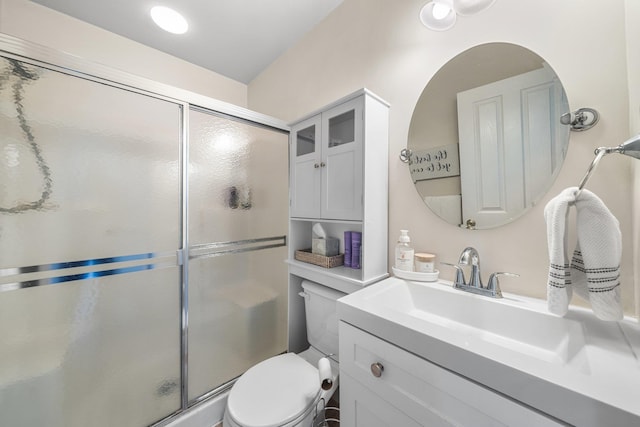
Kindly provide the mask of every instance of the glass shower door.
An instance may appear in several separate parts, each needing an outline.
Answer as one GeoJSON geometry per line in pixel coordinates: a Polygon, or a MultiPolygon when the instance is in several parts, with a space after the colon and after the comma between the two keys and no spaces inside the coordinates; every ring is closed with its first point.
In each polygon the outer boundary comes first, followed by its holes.
{"type": "Polygon", "coordinates": [[[189,260],[188,265],[188,305],[189,315],[188,338],[188,397],[191,402],[231,380],[256,363],[286,350],[287,295],[286,242],[288,202],[288,136],[282,132],[198,110],[192,109],[189,116],[188,217],[189,260]]]}
{"type": "Polygon", "coordinates": [[[180,211],[180,152],[182,105],[136,92],[5,57],[0,57],[0,425],[15,427],[100,427],[149,425],[180,409],[180,272],[176,252],[181,246],[180,211]]]}

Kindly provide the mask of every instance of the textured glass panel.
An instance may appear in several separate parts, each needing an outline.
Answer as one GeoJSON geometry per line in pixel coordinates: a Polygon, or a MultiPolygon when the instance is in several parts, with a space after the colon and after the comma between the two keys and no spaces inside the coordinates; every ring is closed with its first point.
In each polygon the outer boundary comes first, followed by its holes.
{"type": "Polygon", "coordinates": [[[191,110],[189,121],[190,144],[189,155],[189,239],[190,245],[286,235],[288,210],[288,144],[287,135],[264,128],[191,110]]]}
{"type": "Polygon", "coordinates": [[[151,424],[180,408],[180,352],[179,267],[160,269],[0,293],[0,425],[15,427],[108,427],[143,426],[151,424]]]}
{"type": "Polygon", "coordinates": [[[123,255],[175,249],[180,243],[179,190],[180,106],[168,102],[35,66],[0,57],[0,268],[123,255]]]}
{"type": "Polygon", "coordinates": [[[238,376],[256,363],[286,350],[287,294],[286,247],[191,260],[189,273],[189,371],[188,394],[190,401],[238,376]]]}
{"type": "Polygon", "coordinates": [[[315,146],[316,142],[315,137],[315,125],[311,126],[301,130],[296,133],[296,156],[301,156],[315,152],[315,146]]]}
{"type": "Polygon", "coordinates": [[[21,275],[2,277],[4,284],[38,279],[55,285],[0,292],[0,424],[14,427],[137,426],[150,424],[180,409],[180,276],[178,267],[100,277],[96,271],[109,269],[108,261],[122,261],[124,256],[142,254],[135,262],[154,253],[174,253],[180,243],[180,105],[6,58],[0,57],[0,268],[19,267],[21,275]],[[79,268],[56,271],[74,261],[84,261],[79,268]],[[72,280],[81,269],[84,280],[72,280]]]}
{"type": "MultiPolygon", "coordinates": [[[[192,400],[236,377],[257,362],[286,350],[287,276],[285,261],[286,247],[280,247],[189,260],[189,369],[188,398],[192,400]]],[[[191,247],[218,242],[238,242],[254,239],[287,235],[288,197],[288,138],[285,134],[197,111],[190,111],[189,184],[189,241],[191,247]]]]}
{"type": "Polygon", "coordinates": [[[329,119],[329,147],[333,147],[353,142],[355,139],[355,113],[353,109],[344,113],[329,119]]]}

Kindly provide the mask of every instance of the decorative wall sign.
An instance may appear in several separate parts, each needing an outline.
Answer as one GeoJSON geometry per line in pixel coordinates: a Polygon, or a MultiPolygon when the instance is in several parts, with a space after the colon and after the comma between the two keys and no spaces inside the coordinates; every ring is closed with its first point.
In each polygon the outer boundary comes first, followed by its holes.
{"type": "Polygon", "coordinates": [[[411,175],[414,182],[426,180],[460,175],[459,156],[458,144],[451,144],[430,148],[427,150],[413,151],[411,154],[409,164],[411,175]]]}

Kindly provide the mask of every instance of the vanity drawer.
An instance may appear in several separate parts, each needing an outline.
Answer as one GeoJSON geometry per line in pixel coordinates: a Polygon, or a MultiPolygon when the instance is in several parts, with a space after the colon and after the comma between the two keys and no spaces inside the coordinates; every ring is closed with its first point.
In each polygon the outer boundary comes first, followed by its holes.
{"type": "MultiPolygon", "coordinates": [[[[426,426],[557,426],[562,425],[544,415],[451,372],[344,322],[340,322],[339,330],[340,348],[340,370],[344,380],[357,382],[381,399],[394,407],[419,425],[426,426]]],[[[354,408],[366,406],[366,402],[357,402],[346,401],[341,403],[342,418],[353,420],[356,426],[357,415],[354,408]]],[[[358,400],[367,400],[366,395],[359,394],[358,400]]],[[[370,407],[378,406],[370,398],[370,407]]],[[[395,426],[409,425],[401,423],[395,426]]]]}

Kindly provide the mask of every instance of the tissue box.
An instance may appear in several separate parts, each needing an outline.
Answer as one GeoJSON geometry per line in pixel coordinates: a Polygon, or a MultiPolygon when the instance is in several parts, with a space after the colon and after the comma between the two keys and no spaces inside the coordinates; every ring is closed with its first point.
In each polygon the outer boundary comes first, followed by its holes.
{"type": "Polygon", "coordinates": [[[330,256],[334,256],[339,254],[340,241],[336,238],[329,237],[325,238],[312,238],[312,253],[330,257],[330,256]]]}

